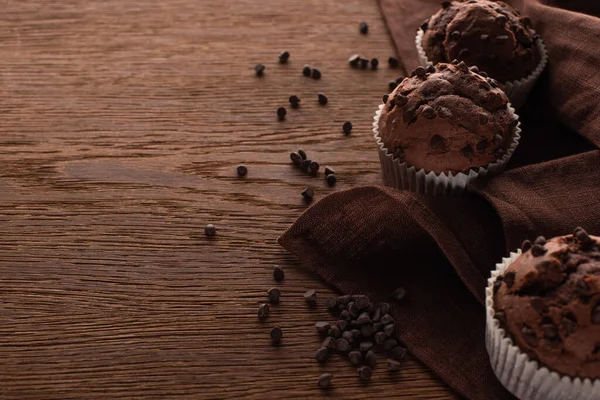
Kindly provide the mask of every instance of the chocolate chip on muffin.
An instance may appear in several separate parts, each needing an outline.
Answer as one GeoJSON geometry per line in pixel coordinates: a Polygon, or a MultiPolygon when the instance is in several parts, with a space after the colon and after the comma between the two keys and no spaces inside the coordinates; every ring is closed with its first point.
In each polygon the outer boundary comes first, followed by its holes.
{"type": "Polygon", "coordinates": [[[523,78],[531,74],[540,61],[540,57],[534,31],[530,29],[531,23],[528,18],[522,18],[517,11],[505,3],[488,0],[480,0],[474,2],[456,1],[448,2],[433,16],[428,20],[421,44],[429,60],[435,63],[448,62],[454,59],[465,62],[469,66],[476,65],[482,70],[502,83],[523,78]]]}
{"type": "Polygon", "coordinates": [[[502,90],[490,87],[486,79],[462,62],[454,64],[439,64],[435,67],[420,67],[415,70],[412,78],[407,78],[391,93],[379,119],[379,133],[388,152],[401,162],[436,173],[449,172],[464,172],[486,166],[495,161],[505,153],[513,139],[515,117],[507,107],[508,99],[502,90]]]}
{"type": "Polygon", "coordinates": [[[572,377],[600,379],[600,357],[596,348],[600,340],[600,238],[588,234],[585,230],[579,228],[571,235],[558,237],[548,240],[542,237],[537,238],[534,245],[526,244],[523,252],[495,282],[493,295],[495,316],[514,344],[531,358],[552,371],[572,377]],[[544,247],[545,253],[537,256],[532,253],[537,246],[544,247]]]}

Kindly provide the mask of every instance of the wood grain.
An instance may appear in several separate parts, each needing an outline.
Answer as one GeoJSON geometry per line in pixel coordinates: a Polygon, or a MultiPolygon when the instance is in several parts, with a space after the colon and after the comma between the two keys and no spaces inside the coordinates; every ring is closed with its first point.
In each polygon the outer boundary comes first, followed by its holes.
{"type": "Polygon", "coordinates": [[[306,207],[299,193],[306,186],[314,188],[317,200],[331,192],[380,181],[377,157],[370,133],[371,119],[389,80],[402,72],[388,69],[385,61],[394,51],[375,0],[320,1],[236,0],[3,0],[0,21],[0,389],[1,399],[230,398],[456,398],[453,393],[421,364],[409,358],[399,376],[391,376],[380,365],[370,386],[360,383],[348,361],[336,357],[323,368],[312,359],[319,340],[311,325],[327,316],[324,310],[309,311],[302,302],[302,292],[316,287],[322,303],[333,292],[276,244],[276,239],[306,207]],[[322,178],[309,177],[290,166],[288,152],[302,146],[312,158],[337,170],[340,182],[329,189],[322,178]],[[263,324],[256,319],[256,308],[274,283],[270,272],[277,263],[286,269],[282,301],[263,324]],[[355,52],[381,59],[379,71],[350,70],[346,59],[355,52]],[[275,110],[294,93],[302,98],[300,110],[289,110],[286,122],[277,121],[275,110]],[[335,373],[334,388],[324,395],[315,380],[324,370],[335,373]],[[304,78],[300,71],[304,63],[320,67],[324,76],[320,81],[304,78]],[[283,346],[273,348],[267,334],[274,324],[284,328],[283,346]],[[213,240],[203,236],[203,226],[213,222],[220,232],[213,240]],[[285,48],[292,53],[289,65],[277,65],[277,54],[285,48]],[[242,180],[234,175],[237,163],[246,163],[250,174],[242,180]],[[268,67],[263,78],[254,77],[253,65],[261,61],[268,67]],[[352,135],[344,137],[340,126],[348,119],[355,125],[352,135]],[[369,35],[358,35],[358,22],[369,22],[369,35]],[[316,92],[327,93],[329,105],[318,106],[316,92]]]}

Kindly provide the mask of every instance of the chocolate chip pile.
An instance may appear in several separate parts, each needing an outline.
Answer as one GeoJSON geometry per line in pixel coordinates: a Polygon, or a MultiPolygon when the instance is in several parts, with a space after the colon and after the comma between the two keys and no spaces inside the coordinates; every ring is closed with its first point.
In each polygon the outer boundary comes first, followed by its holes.
{"type": "MultiPolygon", "coordinates": [[[[320,363],[325,363],[334,352],[346,355],[351,364],[358,367],[357,372],[360,380],[370,380],[377,361],[376,350],[387,354],[387,368],[391,373],[400,370],[400,361],[405,357],[407,350],[397,342],[394,336],[396,329],[393,318],[389,313],[390,305],[387,303],[373,304],[366,295],[344,295],[329,300],[327,304],[329,311],[339,319],[334,322],[316,322],[315,328],[323,338],[321,345],[315,353],[315,359],[320,363]]],[[[402,300],[406,294],[404,288],[397,288],[391,296],[396,300],[402,300]]]]}
{"type": "MultiPolygon", "coordinates": [[[[317,174],[320,169],[320,165],[318,162],[308,159],[308,155],[303,149],[299,149],[298,151],[290,153],[290,158],[293,164],[298,167],[304,172],[309,173],[313,176],[317,176],[317,174]]],[[[337,181],[334,170],[328,166],[325,169],[325,179],[329,186],[334,186],[337,181]]],[[[312,201],[315,192],[309,188],[305,188],[301,193],[305,200],[308,202],[312,201]]],[[[352,127],[350,123],[350,127],[344,127],[350,131],[352,127]]]]}

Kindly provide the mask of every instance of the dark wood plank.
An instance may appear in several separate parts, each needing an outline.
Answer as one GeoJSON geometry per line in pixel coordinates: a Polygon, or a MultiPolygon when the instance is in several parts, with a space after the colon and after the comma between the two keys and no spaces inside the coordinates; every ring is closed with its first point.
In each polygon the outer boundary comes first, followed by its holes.
{"type": "Polygon", "coordinates": [[[320,199],[332,191],[379,182],[378,160],[370,133],[371,119],[389,80],[401,73],[387,68],[385,61],[393,50],[375,0],[319,1],[235,0],[209,1],[175,0],[6,0],[0,18],[0,379],[1,399],[164,398],[170,395],[191,398],[313,398],[322,395],[315,380],[324,370],[335,373],[334,389],[326,396],[348,399],[401,397],[414,398],[455,398],[448,388],[419,363],[409,358],[400,376],[391,376],[380,366],[371,385],[361,385],[348,361],[336,358],[323,368],[311,358],[320,341],[311,325],[328,315],[305,308],[301,295],[308,288],[317,288],[322,300],[334,293],[276,244],[276,239],[306,207],[299,192],[309,185],[320,199]],[[333,165],[340,175],[337,187],[328,189],[323,180],[306,176],[289,166],[288,152],[301,146],[323,165],[333,165]],[[273,282],[270,273],[276,263],[287,269],[282,301],[265,324],[257,321],[256,308],[273,282]],[[382,66],[378,72],[349,70],[346,58],[356,51],[381,60],[382,66]],[[290,111],[286,122],[277,122],[275,110],[292,94],[302,97],[302,108],[290,111]],[[323,78],[318,82],[301,76],[300,69],[305,62],[322,68],[323,78]],[[270,347],[268,332],[275,323],[285,330],[282,347],[270,347]],[[206,223],[215,223],[220,233],[211,241],[201,233],[206,223]],[[288,66],[276,65],[277,53],[286,48],[292,55],[288,66]],[[243,161],[250,169],[247,179],[235,178],[235,165],[243,161]],[[252,68],[259,61],[268,65],[264,78],[256,78],[252,68]],[[350,119],[355,127],[350,138],[341,134],[341,124],[350,119]],[[358,35],[358,23],[363,19],[370,24],[369,36],[358,35]],[[318,90],[330,96],[327,107],[317,105],[318,90]]]}

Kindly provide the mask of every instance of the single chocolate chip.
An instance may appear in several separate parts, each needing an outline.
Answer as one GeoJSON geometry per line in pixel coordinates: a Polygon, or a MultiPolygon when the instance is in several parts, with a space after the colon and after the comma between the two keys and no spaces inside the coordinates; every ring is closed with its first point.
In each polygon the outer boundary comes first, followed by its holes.
{"type": "Polygon", "coordinates": [[[383,345],[384,345],[384,349],[388,351],[397,346],[398,345],[397,341],[393,338],[390,338],[386,339],[383,345]]]}
{"type": "Polygon", "coordinates": [[[497,133],[494,137],[493,141],[495,144],[499,144],[504,140],[502,136],[498,134],[497,133]]]}
{"type": "Polygon", "coordinates": [[[420,26],[420,28],[424,31],[428,30],[429,18],[428,18],[423,21],[423,22],[420,26]]]}
{"type": "Polygon", "coordinates": [[[496,294],[498,292],[502,285],[502,281],[500,280],[496,280],[493,285],[493,293],[496,294]]]}
{"type": "MultiPolygon", "coordinates": [[[[470,56],[470,51],[468,48],[464,48],[460,50],[458,56],[459,58],[464,59],[470,56]]],[[[464,71],[465,72],[467,71],[463,69],[462,69],[460,69],[464,71]]],[[[468,68],[467,69],[468,71],[468,68]]]]}
{"type": "Polygon", "coordinates": [[[303,66],[302,72],[305,77],[310,77],[312,73],[312,68],[310,66],[306,65],[303,66]]]}
{"type": "Polygon", "coordinates": [[[393,80],[388,83],[388,88],[390,92],[394,90],[398,85],[396,81],[394,80],[393,80]]]}
{"type": "Polygon", "coordinates": [[[600,324],[600,303],[596,305],[592,311],[592,313],[591,320],[593,324],[600,324]]]}
{"type": "Polygon", "coordinates": [[[367,69],[369,62],[369,60],[365,58],[360,58],[360,68],[363,69],[367,69]]]}
{"type": "Polygon", "coordinates": [[[393,317],[389,314],[386,314],[382,316],[381,321],[384,325],[387,325],[394,322],[394,321],[393,317]]]}
{"type": "Polygon", "coordinates": [[[479,72],[479,68],[476,66],[473,66],[469,67],[469,69],[470,71],[475,73],[478,74],[479,72]]]}
{"type": "Polygon", "coordinates": [[[320,165],[315,161],[311,161],[310,166],[309,164],[309,169],[311,173],[316,173],[320,169],[320,165]]]}
{"type": "Polygon", "coordinates": [[[339,320],[335,323],[342,332],[346,330],[348,326],[348,321],[344,320],[339,320]]]}
{"type": "Polygon", "coordinates": [[[436,72],[436,68],[432,65],[430,64],[427,68],[427,72],[430,73],[434,73],[436,72]]]}
{"type": "Polygon", "coordinates": [[[215,236],[217,232],[216,227],[212,224],[208,224],[204,229],[205,236],[210,237],[211,237],[215,236]]]}
{"type": "Polygon", "coordinates": [[[395,325],[393,324],[389,324],[384,327],[384,332],[388,337],[392,337],[395,331],[395,325]]]}
{"type": "Polygon", "coordinates": [[[282,330],[280,327],[276,326],[271,330],[270,335],[270,336],[273,342],[276,343],[280,342],[282,338],[283,334],[282,330]]]}
{"type": "Polygon", "coordinates": [[[262,64],[257,64],[254,69],[257,76],[262,76],[264,72],[265,68],[266,67],[262,64]]]}
{"type": "Polygon", "coordinates": [[[423,77],[425,76],[427,72],[425,68],[422,66],[420,66],[416,68],[414,72],[419,77],[423,77]]]}
{"type": "Polygon", "coordinates": [[[351,318],[349,312],[347,310],[343,310],[340,314],[339,318],[342,320],[346,320],[347,321],[351,320],[351,318]]]}
{"type": "Polygon", "coordinates": [[[433,119],[435,116],[435,112],[433,108],[430,106],[426,105],[422,108],[421,113],[421,114],[424,118],[429,119],[433,119]]]}
{"type": "Polygon", "coordinates": [[[278,266],[275,266],[273,270],[273,276],[275,280],[279,282],[283,280],[285,276],[284,269],[278,266]]]}
{"type": "Polygon", "coordinates": [[[524,253],[528,251],[532,248],[532,244],[531,241],[527,240],[523,241],[523,242],[521,246],[521,250],[523,254],[524,253]]]}
{"type": "Polygon", "coordinates": [[[348,352],[350,349],[350,345],[348,341],[346,339],[342,338],[338,338],[335,342],[335,349],[341,352],[348,352]]]}
{"type": "Polygon", "coordinates": [[[330,353],[329,355],[329,351],[326,347],[322,347],[318,349],[315,354],[315,359],[320,363],[324,363],[328,360],[330,353]]]}
{"type": "Polygon", "coordinates": [[[268,304],[261,304],[260,306],[259,304],[258,315],[259,319],[265,319],[267,318],[269,314],[270,308],[268,304]]]}
{"type": "Polygon", "coordinates": [[[387,367],[387,370],[390,372],[396,372],[400,371],[401,367],[401,363],[395,360],[391,359],[387,359],[386,363],[387,367]]]}
{"type": "Polygon", "coordinates": [[[396,105],[399,107],[401,107],[408,103],[408,98],[402,94],[398,94],[395,98],[395,105],[396,105]]]}
{"type": "Polygon", "coordinates": [[[500,15],[495,18],[495,22],[499,25],[503,26],[508,22],[508,18],[504,15],[500,15]]]}
{"type": "Polygon", "coordinates": [[[373,348],[374,344],[373,343],[369,341],[365,341],[365,342],[360,343],[359,348],[360,352],[364,354],[366,353],[373,348]]]}
{"type": "Polygon", "coordinates": [[[396,360],[400,360],[404,359],[407,353],[407,349],[401,346],[396,346],[390,350],[390,355],[396,360]]]}
{"type": "Polygon", "coordinates": [[[543,331],[544,338],[550,341],[555,341],[560,339],[558,329],[555,325],[551,324],[543,324],[545,325],[541,325],[542,333],[543,331]]]}
{"type": "Polygon", "coordinates": [[[323,347],[329,349],[335,349],[335,340],[333,337],[329,336],[327,336],[323,341],[321,345],[321,347],[323,347]]]}
{"type": "Polygon", "coordinates": [[[328,373],[323,373],[325,374],[320,375],[318,379],[318,384],[320,388],[324,389],[328,389],[331,385],[331,383],[333,379],[333,375],[328,373]]]}
{"type": "Polygon", "coordinates": [[[328,332],[328,335],[332,337],[337,338],[341,337],[341,333],[342,333],[340,329],[337,325],[332,325],[334,326],[331,326],[328,332]]]}
{"type": "Polygon", "coordinates": [[[376,322],[380,321],[382,315],[381,310],[378,306],[371,314],[371,317],[372,321],[376,322]]]}
{"type": "Polygon", "coordinates": [[[356,318],[360,315],[360,311],[354,302],[352,302],[348,304],[348,310],[352,318],[356,318]]]}
{"type": "Polygon", "coordinates": [[[375,343],[379,345],[383,344],[388,338],[385,332],[377,332],[374,337],[375,343]]]}
{"type": "Polygon", "coordinates": [[[302,160],[306,160],[307,159],[307,155],[305,151],[302,149],[300,149],[296,152],[301,156],[302,160]]]}
{"type": "Polygon", "coordinates": [[[309,188],[305,188],[301,193],[305,201],[310,202],[313,200],[314,196],[314,192],[313,190],[309,188]]]}
{"type": "Polygon", "coordinates": [[[334,298],[330,298],[327,302],[327,306],[330,311],[336,310],[338,307],[338,305],[337,298],[333,297],[334,298]]]}
{"type": "Polygon", "coordinates": [[[348,61],[349,63],[352,67],[356,67],[358,64],[361,58],[359,54],[355,54],[351,56],[348,61]]]}
{"type": "Polygon", "coordinates": [[[387,103],[388,99],[389,99],[389,95],[388,94],[384,94],[382,98],[384,104],[387,103]]]}
{"type": "Polygon", "coordinates": [[[373,369],[376,367],[377,363],[377,358],[374,352],[370,350],[365,355],[364,359],[367,366],[373,369]]]}
{"type": "Polygon", "coordinates": [[[315,327],[319,333],[324,333],[322,334],[328,333],[328,332],[330,328],[331,327],[329,323],[324,321],[319,322],[315,323],[315,327]]]}
{"type": "Polygon", "coordinates": [[[322,93],[319,93],[318,96],[318,101],[320,105],[326,105],[328,103],[328,99],[326,95],[322,93]]]}
{"type": "Polygon", "coordinates": [[[480,36],[480,40],[482,41],[486,41],[489,40],[489,35],[487,34],[483,34],[480,36]]]}
{"type": "Polygon", "coordinates": [[[451,34],[451,39],[456,40],[460,40],[462,36],[462,33],[459,31],[453,31],[451,34]]]}
{"type": "Polygon", "coordinates": [[[381,322],[377,322],[373,323],[373,328],[375,332],[376,333],[383,330],[384,324],[381,322]]]}
{"type": "Polygon", "coordinates": [[[378,68],[379,62],[377,58],[372,58],[370,64],[371,62],[371,68],[372,70],[376,70],[378,68]]]}
{"type": "Polygon", "coordinates": [[[317,294],[315,289],[311,289],[307,291],[306,291],[303,296],[305,300],[308,304],[312,306],[316,305],[317,301],[317,294]]]}
{"type": "Polygon", "coordinates": [[[501,35],[496,37],[496,43],[500,45],[501,45],[507,42],[509,38],[507,35],[501,35]]]}
{"type": "MultiPolygon", "coordinates": [[[[334,169],[328,166],[326,166],[324,171],[326,176],[328,175],[335,174],[336,172],[334,169]]],[[[347,296],[348,300],[349,301],[344,304],[348,304],[350,301],[351,296],[347,296]]],[[[347,297],[345,296],[339,296],[342,297],[347,297]]]]}
{"type": "Polygon", "coordinates": [[[446,8],[448,8],[452,6],[451,1],[444,1],[441,3],[441,7],[445,9],[446,8]]]}
{"type": "Polygon", "coordinates": [[[360,327],[361,334],[362,336],[366,338],[373,336],[373,335],[375,332],[373,325],[369,324],[365,324],[360,327]]]}
{"type": "Polygon", "coordinates": [[[524,341],[531,347],[537,347],[537,336],[534,330],[526,326],[524,326],[521,331],[524,341]]]}
{"type": "Polygon", "coordinates": [[[406,290],[402,287],[398,287],[392,292],[391,297],[392,298],[397,301],[401,301],[406,295],[406,290]]]}
{"type": "Polygon", "coordinates": [[[285,107],[280,107],[277,109],[277,113],[279,120],[284,120],[287,113],[287,109],[286,111],[285,107]]]}
{"type": "Polygon", "coordinates": [[[351,122],[350,121],[346,121],[343,125],[343,132],[347,135],[349,135],[351,133],[353,126],[351,122]]]}
{"type": "Polygon", "coordinates": [[[526,26],[530,26],[532,25],[531,20],[529,17],[525,17],[521,19],[521,22],[526,26]]]}
{"type": "Polygon", "coordinates": [[[316,80],[320,79],[321,77],[321,73],[319,69],[315,68],[312,69],[311,77],[316,80]]]}
{"type": "Polygon", "coordinates": [[[290,54],[288,51],[284,51],[279,54],[279,62],[282,64],[286,64],[290,56],[290,54]]]}
{"type": "Polygon", "coordinates": [[[299,97],[295,95],[293,95],[289,97],[289,101],[291,105],[292,108],[297,109],[299,106],[300,101],[301,101],[299,97]]]}
{"type": "Polygon", "coordinates": [[[379,306],[380,311],[381,309],[381,314],[384,315],[389,313],[389,311],[390,307],[388,303],[380,303],[379,306]]]}
{"type": "Polygon", "coordinates": [[[280,289],[276,288],[272,288],[267,291],[267,292],[269,299],[271,303],[278,303],[281,295],[281,293],[280,289]]]}
{"type": "Polygon", "coordinates": [[[368,26],[366,22],[362,21],[359,25],[359,32],[362,34],[367,34],[368,32],[368,26]]]}
{"type": "Polygon", "coordinates": [[[459,61],[456,59],[455,59],[451,61],[451,64],[454,65],[458,65],[459,61]]]}
{"type": "Polygon", "coordinates": [[[445,141],[444,138],[439,135],[436,134],[432,136],[430,140],[430,147],[435,150],[437,150],[443,147],[445,141]]]}
{"type": "Polygon", "coordinates": [[[355,366],[360,364],[362,361],[362,354],[358,351],[355,350],[348,353],[348,357],[351,364],[355,366]]]}
{"type": "Polygon", "coordinates": [[[495,150],[494,154],[496,158],[496,159],[500,159],[504,157],[505,153],[505,150],[500,148],[495,150]]]}
{"type": "Polygon", "coordinates": [[[532,255],[535,257],[539,257],[545,254],[547,251],[542,245],[536,244],[532,246],[531,251],[532,255]]]}
{"type": "Polygon", "coordinates": [[[546,238],[543,236],[539,236],[535,239],[534,243],[539,245],[544,246],[547,242],[546,238]]]}
{"type": "Polygon", "coordinates": [[[363,380],[367,381],[371,379],[372,375],[372,371],[368,366],[364,366],[357,369],[358,374],[361,380],[363,380]]]}
{"type": "Polygon", "coordinates": [[[350,331],[344,331],[342,334],[342,338],[346,340],[348,343],[352,344],[354,341],[354,337],[352,332],[350,331]]]}
{"type": "Polygon", "coordinates": [[[403,121],[408,124],[413,122],[412,121],[415,119],[415,112],[412,110],[406,110],[403,115],[403,121]]]}
{"type": "Polygon", "coordinates": [[[484,78],[488,78],[489,76],[486,72],[482,71],[481,72],[480,70],[479,75],[484,78]]]}
{"type": "Polygon", "coordinates": [[[333,186],[336,184],[337,180],[335,174],[331,174],[326,176],[326,181],[329,186],[333,186]]]}
{"type": "Polygon", "coordinates": [[[396,78],[395,82],[399,85],[403,82],[406,78],[402,76],[398,76],[400,77],[396,78]]]}
{"type": "Polygon", "coordinates": [[[477,143],[476,148],[478,152],[484,152],[487,148],[489,146],[489,142],[488,142],[484,139],[477,143]]]}
{"type": "Polygon", "coordinates": [[[238,176],[243,177],[247,175],[248,171],[247,167],[244,165],[238,165],[236,169],[237,171],[238,176]]]}
{"type": "Polygon", "coordinates": [[[583,244],[588,244],[593,241],[592,240],[588,233],[583,229],[579,229],[574,235],[577,240],[583,244]]]}
{"type": "Polygon", "coordinates": [[[361,313],[357,319],[357,323],[360,325],[363,325],[372,322],[370,317],[368,313],[364,312],[362,313],[361,313]]]}
{"type": "Polygon", "coordinates": [[[470,146],[472,145],[467,145],[460,150],[460,154],[464,157],[469,159],[470,160],[472,159],[473,155],[474,152],[472,147],[470,146]]]}
{"type": "Polygon", "coordinates": [[[390,68],[397,68],[399,65],[399,61],[397,58],[393,57],[389,57],[388,60],[388,64],[390,68]]]}
{"type": "Polygon", "coordinates": [[[357,295],[353,297],[354,303],[359,310],[363,310],[367,308],[370,302],[368,297],[364,295],[357,295]]]}
{"type": "Polygon", "coordinates": [[[513,286],[516,274],[512,271],[510,271],[505,273],[503,281],[508,285],[506,286],[510,288],[513,286]]]}
{"type": "Polygon", "coordinates": [[[308,172],[310,166],[312,162],[312,160],[306,159],[307,160],[302,160],[300,164],[301,168],[303,172],[308,172]]]}

